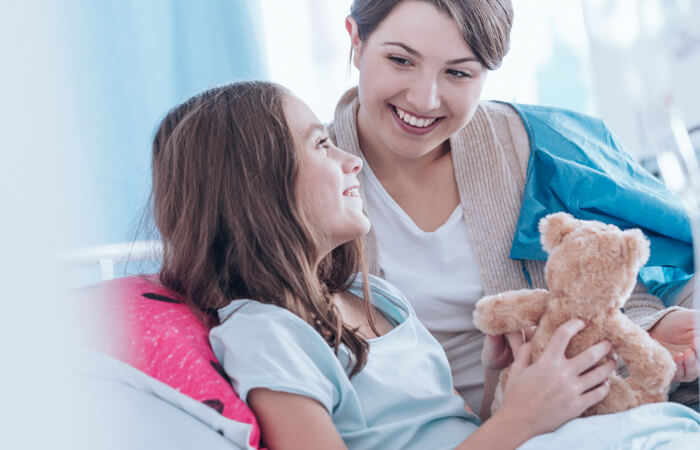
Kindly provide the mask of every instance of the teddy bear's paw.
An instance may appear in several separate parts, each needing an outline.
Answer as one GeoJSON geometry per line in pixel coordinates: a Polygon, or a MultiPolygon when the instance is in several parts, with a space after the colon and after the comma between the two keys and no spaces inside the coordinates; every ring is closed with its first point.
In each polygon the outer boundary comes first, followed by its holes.
{"type": "Polygon", "coordinates": [[[479,313],[478,308],[473,309],[472,318],[472,322],[474,326],[478,329],[483,331],[482,329],[483,325],[481,322],[481,317],[479,313]]]}
{"type": "Polygon", "coordinates": [[[486,334],[500,334],[498,330],[493,327],[493,323],[490,323],[489,318],[489,311],[485,311],[484,305],[478,305],[473,311],[472,316],[472,322],[475,327],[479,330],[486,334]]]}

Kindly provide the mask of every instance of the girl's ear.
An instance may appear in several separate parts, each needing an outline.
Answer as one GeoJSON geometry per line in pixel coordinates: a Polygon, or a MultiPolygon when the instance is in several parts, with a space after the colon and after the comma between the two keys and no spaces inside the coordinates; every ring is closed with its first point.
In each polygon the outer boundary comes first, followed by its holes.
{"type": "Polygon", "coordinates": [[[355,67],[359,69],[359,56],[361,48],[361,40],[359,36],[358,27],[357,23],[352,16],[347,16],[345,20],[345,28],[349,35],[351,43],[353,56],[353,63],[355,67]]]}

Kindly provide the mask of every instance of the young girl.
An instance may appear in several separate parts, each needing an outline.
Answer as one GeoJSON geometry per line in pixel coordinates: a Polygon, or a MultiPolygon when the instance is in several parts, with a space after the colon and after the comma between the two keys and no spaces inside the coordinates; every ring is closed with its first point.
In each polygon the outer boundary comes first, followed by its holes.
{"type": "MultiPolygon", "coordinates": [[[[548,211],[539,198],[520,208],[529,197],[526,187],[554,193],[553,176],[534,176],[527,170],[530,158],[540,142],[551,141],[554,161],[568,161],[556,151],[577,142],[615,141],[600,122],[558,109],[479,101],[489,72],[499,66],[508,49],[513,13],[510,0],[354,0],[346,23],[353,54],[353,64],[359,71],[359,85],[345,93],[337,107],[330,137],[342,148],[363,158],[365,169],[360,176],[366,212],[374,225],[365,242],[371,273],[380,275],[403,291],[427,328],[441,342],[450,362],[456,387],[470,405],[479,410],[484,390],[484,366],[480,353],[499,354],[504,364],[511,358],[503,337],[486,337],[471,323],[472,311],[478,298],[512,289],[545,287],[543,262],[527,256],[511,257],[521,219],[566,209],[564,194],[553,199],[557,209],[548,211]]],[[[700,339],[693,331],[693,311],[677,307],[667,308],[640,283],[625,306],[625,313],[677,357],[677,381],[697,380],[700,339]]],[[[598,211],[629,211],[647,227],[651,215],[662,223],[650,236],[663,235],[676,215],[652,212],[644,205],[619,197],[629,183],[614,187],[609,177],[593,178],[591,169],[581,183],[597,194],[583,200],[580,195],[589,189],[576,189],[573,200],[590,219],[598,211]]],[[[525,230],[542,257],[535,219],[525,230]]],[[[606,157],[628,162],[621,172],[628,172],[635,164],[622,152],[606,157]]],[[[692,301],[692,281],[676,298],[676,302],[692,301]]],[[[567,178],[573,167],[583,167],[575,161],[558,174],[567,178]]],[[[487,391],[481,410],[485,418],[491,399],[487,391]]],[[[503,364],[491,364],[490,381],[503,364]]],[[[691,391],[697,400],[697,383],[691,391]]],[[[627,223],[625,218],[617,218],[618,224],[627,223]]],[[[673,197],[662,192],[659,199],[673,197]]],[[[577,185],[568,178],[563,184],[577,185]]]]}
{"type": "Polygon", "coordinates": [[[259,420],[264,444],[270,448],[478,448],[514,448],[537,434],[550,432],[604,397],[609,389],[605,379],[615,366],[611,360],[589,371],[612,350],[609,342],[601,342],[571,360],[563,355],[569,339],[584,327],[579,320],[562,325],[538,362],[529,364],[529,343],[517,352],[501,410],[483,426],[454,391],[449,366],[441,346],[421,324],[403,295],[392,284],[362,272],[361,238],[370,228],[358,190],[362,160],[335,147],[323,126],[305,104],[278,85],[261,82],[242,82],[206,91],[175,108],[163,119],[153,145],[153,201],[155,218],[164,246],[161,282],[189,299],[190,307],[212,328],[210,342],[240,397],[246,401],[259,420]]]}

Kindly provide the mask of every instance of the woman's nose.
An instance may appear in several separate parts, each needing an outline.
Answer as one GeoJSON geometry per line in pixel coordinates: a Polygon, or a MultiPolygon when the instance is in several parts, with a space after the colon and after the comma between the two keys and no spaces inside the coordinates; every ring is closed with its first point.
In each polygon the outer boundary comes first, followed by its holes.
{"type": "Polygon", "coordinates": [[[424,77],[423,79],[419,80],[409,88],[407,95],[407,100],[415,110],[416,113],[423,113],[425,114],[435,110],[440,107],[440,99],[437,79],[430,77],[424,77]]]}

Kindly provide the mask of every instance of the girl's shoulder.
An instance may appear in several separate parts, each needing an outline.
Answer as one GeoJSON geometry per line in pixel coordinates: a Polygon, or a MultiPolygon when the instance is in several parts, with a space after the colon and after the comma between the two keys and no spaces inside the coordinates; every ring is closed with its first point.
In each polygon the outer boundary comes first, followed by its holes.
{"type": "Polygon", "coordinates": [[[325,341],[315,329],[300,317],[287,309],[273,304],[266,303],[252,299],[236,299],[218,311],[221,323],[210,331],[210,335],[226,335],[230,338],[235,337],[249,339],[254,338],[271,342],[277,340],[290,340],[302,342],[316,343],[320,348],[328,347],[325,341]]]}

